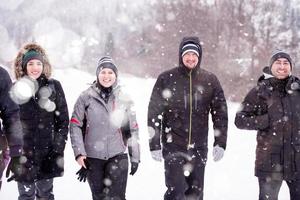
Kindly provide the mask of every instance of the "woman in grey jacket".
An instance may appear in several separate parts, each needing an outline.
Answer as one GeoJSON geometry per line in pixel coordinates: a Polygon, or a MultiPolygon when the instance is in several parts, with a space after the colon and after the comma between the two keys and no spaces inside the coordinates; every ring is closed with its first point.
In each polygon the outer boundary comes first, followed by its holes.
{"type": "Polygon", "coordinates": [[[117,68],[110,57],[106,56],[100,59],[96,72],[97,79],[91,87],[81,93],[75,104],[70,127],[71,141],[76,160],[81,167],[77,174],[80,181],[87,179],[91,189],[93,200],[106,199],[125,199],[128,169],[128,159],[127,152],[129,153],[131,165],[131,176],[135,173],[138,167],[140,160],[140,153],[138,139],[138,126],[136,120],[136,116],[131,99],[121,91],[117,81],[118,73],[117,68]]]}

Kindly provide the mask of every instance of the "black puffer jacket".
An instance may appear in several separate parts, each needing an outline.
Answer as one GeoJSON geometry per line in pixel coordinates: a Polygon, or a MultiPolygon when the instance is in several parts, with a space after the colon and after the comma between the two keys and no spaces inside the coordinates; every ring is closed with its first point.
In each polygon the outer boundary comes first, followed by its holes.
{"type": "Polygon", "coordinates": [[[26,156],[27,160],[24,165],[25,171],[27,173],[23,180],[18,181],[32,182],[32,181],[62,176],[64,169],[63,162],[63,154],[67,138],[69,121],[67,105],[63,90],[61,84],[56,79],[48,79],[43,75],[37,79],[39,88],[34,97],[33,97],[26,103],[20,105],[20,114],[24,135],[24,155],[26,156]],[[45,89],[46,88],[50,89],[51,93],[49,100],[55,103],[55,110],[47,110],[41,107],[41,88],[45,89]],[[62,157],[56,157],[59,159],[49,159],[50,152],[58,152],[62,157]]]}
{"type": "Polygon", "coordinates": [[[272,177],[276,179],[283,179],[288,180],[296,178],[300,178],[300,81],[296,76],[291,76],[284,80],[279,80],[274,78],[264,78],[268,76],[262,76],[258,82],[258,86],[252,89],[245,98],[242,104],[242,109],[236,114],[235,123],[238,128],[252,130],[257,130],[257,147],[256,152],[255,175],[259,177],[272,177]]]}
{"type": "Polygon", "coordinates": [[[179,47],[179,66],[163,73],[159,76],[154,86],[148,108],[148,123],[150,134],[153,134],[150,140],[150,150],[156,150],[161,149],[161,138],[164,149],[168,149],[169,145],[173,146],[169,149],[174,149],[175,145],[180,152],[192,148],[207,150],[208,124],[209,113],[211,113],[215,131],[216,131],[214,144],[226,148],[227,130],[227,126],[228,122],[226,101],[220,83],[215,75],[205,70],[200,68],[201,57],[199,57],[199,61],[196,67],[192,70],[188,70],[183,64],[181,54],[181,50],[184,45],[191,42],[197,45],[201,48],[198,37],[188,37],[183,39],[179,47]]]}
{"type": "Polygon", "coordinates": [[[6,137],[1,137],[1,145],[0,149],[4,150],[6,145],[5,146],[7,137],[8,144],[10,148],[10,152],[11,156],[17,156],[21,155],[21,153],[23,142],[22,137],[23,137],[22,133],[22,129],[20,121],[19,112],[19,108],[17,104],[13,102],[9,95],[9,91],[12,85],[11,79],[10,79],[9,75],[4,68],[0,67],[0,116],[2,121],[3,127],[1,127],[1,122],[0,125],[0,135],[4,134],[6,137]]]}

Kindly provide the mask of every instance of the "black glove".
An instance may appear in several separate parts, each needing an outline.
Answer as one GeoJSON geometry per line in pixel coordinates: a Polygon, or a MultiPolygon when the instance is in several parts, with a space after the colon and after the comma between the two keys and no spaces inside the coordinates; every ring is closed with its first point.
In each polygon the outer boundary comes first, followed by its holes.
{"type": "Polygon", "coordinates": [[[44,159],[41,167],[42,171],[46,173],[51,173],[56,170],[57,166],[57,163],[58,159],[63,157],[63,153],[59,153],[53,150],[48,153],[48,154],[44,159]]]}
{"type": "Polygon", "coordinates": [[[12,157],[8,165],[6,172],[6,178],[8,178],[7,182],[9,182],[13,180],[18,180],[22,174],[22,165],[20,161],[21,161],[21,156],[16,156],[18,157],[12,157]],[[10,172],[12,172],[12,174],[9,178],[10,172]]]}
{"type": "Polygon", "coordinates": [[[140,163],[135,162],[131,162],[131,168],[130,175],[134,175],[136,172],[138,168],[139,164],[140,163]]]}
{"type": "Polygon", "coordinates": [[[86,181],[88,172],[90,169],[90,165],[87,159],[84,159],[84,161],[86,168],[82,167],[81,168],[81,169],[76,172],[76,175],[78,175],[78,178],[77,179],[81,182],[83,181],[84,182],[86,181]]]}

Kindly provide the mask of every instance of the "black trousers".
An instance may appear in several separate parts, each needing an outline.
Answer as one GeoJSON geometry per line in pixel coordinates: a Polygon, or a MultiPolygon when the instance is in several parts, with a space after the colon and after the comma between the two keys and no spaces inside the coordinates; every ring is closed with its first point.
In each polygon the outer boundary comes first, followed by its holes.
{"type": "Polygon", "coordinates": [[[87,177],[88,181],[92,194],[93,200],[126,200],[125,195],[127,182],[128,170],[128,159],[127,154],[121,154],[107,160],[104,160],[92,158],[88,158],[90,165],[90,170],[87,177]]]}
{"type": "Polygon", "coordinates": [[[205,167],[206,161],[207,151],[201,151],[194,150],[186,153],[181,152],[171,153],[164,155],[165,177],[165,183],[168,189],[165,193],[164,198],[166,200],[203,200],[204,178],[205,167]]]}
{"type": "MultiPolygon", "coordinates": [[[[278,196],[283,180],[273,180],[270,178],[258,178],[259,184],[259,200],[278,200],[278,196]]],[[[289,189],[290,195],[290,200],[300,200],[300,180],[293,180],[289,181],[286,181],[287,184],[289,189]]]]}
{"type": "Polygon", "coordinates": [[[17,182],[19,194],[18,200],[54,200],[53,187],[53,178],[51,179],[45,179],[41,180],[31,183],[25,183],[17,182]]]}

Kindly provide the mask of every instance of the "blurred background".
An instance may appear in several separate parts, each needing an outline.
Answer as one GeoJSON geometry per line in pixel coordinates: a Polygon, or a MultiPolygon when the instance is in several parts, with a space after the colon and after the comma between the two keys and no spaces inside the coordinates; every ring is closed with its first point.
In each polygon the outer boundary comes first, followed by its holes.
{"type": "Polygon", "coordinates": [[[49,0],[45,1],[31,0],[11,0],[7,1],[0,1],[0,64],[10,69],[19,48],[28,42],[36,42],[43,46],[48,54],[50,61],[55,68],[74,68],[86,71],[94,74],[98,59],[104,55],[109,55],[114,58],[121,72],[144,78],[157,77],[160,72],[178,65],[178,48],[180,40],[185,36],[195,35],[199,37],[203,46],[203,54],[202,67],[215,73],[219,78],[224,88],[227,98],[232,101],[240,101],[248,91],[254,85],[264,66],[268,65],[271,53],[276,49],[283,49],[290,53],[295,62],[293,72],[296,76],[300,74],[299,64],[298,60],[300,47],[300,2],[296,0],[233,0],[229,1],[217,0],[95,0],[49,0]]]}

